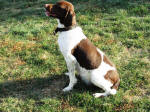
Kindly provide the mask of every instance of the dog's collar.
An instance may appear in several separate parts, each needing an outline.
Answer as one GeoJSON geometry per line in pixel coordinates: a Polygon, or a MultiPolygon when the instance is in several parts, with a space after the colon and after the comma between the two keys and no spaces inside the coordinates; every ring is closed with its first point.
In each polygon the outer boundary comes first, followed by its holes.
{"type": "Polygon", "coordinates": [[[77,25],[72,26],[63,28],[61,28],[57,27],[54,32],[54,36],[57,32],[61,32],[71,30],[77,27],[77,25]]]}

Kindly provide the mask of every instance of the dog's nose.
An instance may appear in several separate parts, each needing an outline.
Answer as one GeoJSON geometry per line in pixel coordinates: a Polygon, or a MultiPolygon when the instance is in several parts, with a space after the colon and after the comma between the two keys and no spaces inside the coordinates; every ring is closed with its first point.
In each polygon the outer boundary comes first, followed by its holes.
{"type": "Polygon", "coordinates": [[[49,5],[50,4],[45,4],[44,8],[45,7],[46,9],[49,5]]]}

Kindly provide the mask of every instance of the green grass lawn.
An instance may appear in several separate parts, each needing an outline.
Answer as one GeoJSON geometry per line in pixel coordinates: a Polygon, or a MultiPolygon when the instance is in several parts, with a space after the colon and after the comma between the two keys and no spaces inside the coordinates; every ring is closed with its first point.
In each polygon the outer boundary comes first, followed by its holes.
{"type": "Polygon", "coordinates": [[[149,0],[93,0],[68,0],[73,3],[75,7],[77,22],[82,28],[86,36],[98,47],[107,54],[110,59],[114,62],[120,75],[121,81],[118,93],[114,96],[110,96],[96,99],[91,95],[96,92],[102,92],[101,89],[94,87],[87,87],[80,79],[72,91],[68,93],[63,93],[62,90],[68,83],[69,79],[64,74],[67,70],[65,62],[58,48],[57,39],[58,35],[51,35],[57,26],[56,20],[46,17],[44,13],[43,5],[50,2],[55,3],[55,0],[31,0],[0,0],[0,112],[48,112],[63,111],[68,112],[72,111],[81,112],[96,112],[100,111],[102,112],[117,111],[148,112],[150,109],[150,4],[149,0]]]}

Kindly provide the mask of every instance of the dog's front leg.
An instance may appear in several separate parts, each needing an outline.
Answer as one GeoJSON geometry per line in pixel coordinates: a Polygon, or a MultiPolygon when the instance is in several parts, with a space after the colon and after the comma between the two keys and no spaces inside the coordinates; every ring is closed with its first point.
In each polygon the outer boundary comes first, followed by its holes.
{"type": "Polygon", "coordinates": [[[68,72],[69,70],[68,74],[70,81],[68,86],[63,89],[64,93],[65,92],[72,90],[74,85],[76,84],[77,80],[75,76],[75,60],[73,56],[72,55],[68,55],[65,59],[67,64],[68,72]]]}

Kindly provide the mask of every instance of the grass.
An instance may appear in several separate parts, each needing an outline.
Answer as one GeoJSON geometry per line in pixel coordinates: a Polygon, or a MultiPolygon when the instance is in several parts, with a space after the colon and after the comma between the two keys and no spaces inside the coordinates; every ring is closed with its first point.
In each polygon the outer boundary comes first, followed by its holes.
{"type": "MultiPolygon", "coordinates": [[[[79,80],[78,83],[72,91],[66,94],[61,91],[67,84],[69,80],[64,74],[67,70],[65,62],[59,50],[57,42],[57,36],[51,35],[57,25],[56,20],[49,18],[45,16],[43,6],[48,1],[42,0],[0,0],[0,79],[0,111],[5,112],[27,112],[34,111],[38,112],[65,111],[65,112],[74,111],[80,112],[85,111],[92,112],[105,111],[109,112],[114,111],[133,111],[148,112],[150,109],[150,2],[147,0],[136,0],[132,1],[124,0],[109,0],[105,1],[95,0],[77,0],[79,1],[69,0],[75,5],[76,16],[78,24],[82,27],[85,34],[93,43],[108,55],[115,64],[120,75],[121,81],[118,93],[114,96],[95,99],[92,94],[101,90],[95,87],[88,87],[79,80]]],[[[52,4],[56,2],[55,0],[51,0],[52,4]]]]}

